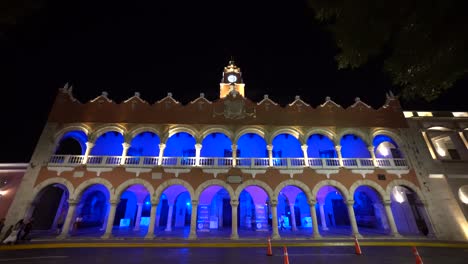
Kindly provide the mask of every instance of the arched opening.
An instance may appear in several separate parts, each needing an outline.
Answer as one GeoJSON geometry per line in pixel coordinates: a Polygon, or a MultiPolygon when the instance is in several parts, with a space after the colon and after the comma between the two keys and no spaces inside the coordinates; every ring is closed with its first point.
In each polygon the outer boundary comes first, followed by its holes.
{"type": "Polygon", "coordinates": [[[308,147],[307,151],[309,159],[310,158],[337,158],[337,156],[334,144],[332,140],[326,136],[325,136],[321,134],[313,134],[308,138],[307,143],[308,147]]]}
{"type": "Polygon", "coordinates": [[[232,157],[232,143],[228,136],[222,133],[216,133],[212,133],[208,135],[203,139],[202,143],[202,147],[200,155],[201,159],[200,160],[200,165],[204,166],[221,165],[231,165],[233,162],[228,162],[232,157]],[[220,158],[222,157],[227,159],[218,160],[219,164],[215,164],[215,158],[220,158]]]}
{"type": "Polygon", "coordinates": [[[152,132],[143,132],[138,134],[134,137],[130,143],[130,148],[128,149],[127,156],[138,156],[157,157],[159,154],[159,149],[160,139],[158,135],[152,132]]]}
{"type": "Polygon", "coordinates": [[[155,235],[161,237],[188,237],[190,230],[191,214],[192,210],[191,199],[189,192],[183,185],[171,185],[163,191],[157,208],[156,217],[156,222],[155,235]]]}
{"type": "Polygon", "coordinates": [[[351,134],[347,134],[342,137],[340,141],[341,149],[341,153],[343,158],[370,158],[371,156],[369,152],[368,148],[365,142],[358,136],[351,134]]]}
{"type": "Polygon", "coordinates": [[[340,191],[336,187],[332,186],[324,186],[317,192],[317,202],[315,207],[319,226],[319,231],[322,236],[349,236],[352,232],[348,210],[344,200],[344,197],[340,191]]]}
{"type": "Polygon", "coordinates": [[[124,138],[122,134],[118,132],[114,131],[110,131],[101,135],[95,142],[94,146],[91,150],[91,156],[121,156],[123,151],[122,143],[124,143],[124,138]]]}
{"type": "Polygon", "coordinates": [[[295,137],[289,134],[284,133],[276,136],[272,141],[273,149],[272,151],[273,163],[274,166],[286,166],[287,164],[286,159],[282,158],[300,158],[302,163],[304,157],[299,140],[295,137]]]}
{"type": "Polygon", "coordinates": [[[252,236],[256,237],[261,236],[258,232],[264,232],[265,237],[269,235],[270,227],[272,222],[271,215],[271,211],[268,194],[265,190],[258,186],[247,186],[240,194],[239,198],[238,213],[238,230],[239,236],[252,236]]]}
{"type": "Polygon", "coordinates": [[[142,184],[137,184],[129,187],[121,194],[119,202],[117,206],[113,223],[113,234],[117,236],[125,236],[129,237],[133,236],[138,237],[142,237],[146,235],[149,223],[151,206],[150,201],[150,195],[147,189],[142,184]]]}
{"type": "Polygon", "coordinates": [[[379,194],[371,187],[363,185],[357,188],[354,194],[354,204],[353,206],[357,224],[360,234],[369,236],[376,235],[390,235],[390,227],[383,203],[379,194]]]}
{"type": "Polygon", "coordinates": [[[86,150],[87,135],[82,131],[72,131],[65,133],[60,140],[57,147],[55,151],[55,155],[84,155],[86,150]]]}
{"type": "Polygon", "coordinates": [[[195,147],[196,141],[194,137],[190,134],[186,132],[180,132],[173,135],[167,140],[166,147],[164,151],[164,157],[173,157],[162,163],[168,165],[175,165],[177,161],[176,157],[177,158],[181,158],[181,165],[195,165],[195,161],[196,151],[195,147]]]}
{"type": "Polygon", "coordinates": [[[230,203],[231,199],[227,190],[221,186],[216,185],[212,185],[203,190],[203,191],[200,195],[198,208],[197,221],[197,232],[199,237],[207,236],[214,237],[229,237],[231,233],[232,221],[232,211],[230,203]]]}
{"type": "Polygon", "coordinates": [[[249,133],[242,135],[239,139],[237,143],[238,146],[237,151],[237,155],[238,159],[237,162],[237,166],[242,166],[261,165],[263,164],[268,165],[268,152],[266,148],[266,143],[265,139],[258,135],[253,133],[249,133]],[[250,164],[252,163],[251,158],[255,158],[255,164],[250,164]]]}
{"type": "Polygon", "coordinates": [[[100,236],[105,232],[110,206],[110,195],[108,190],[103,184],[93,184],[85,189],[80,195],[79,202],[76,207],[75,215],[72,219],[70,230],[72,236],[100,236]]]}
{"type": "MultiPolygon", "coordinates": [[[[66,218],[68,210],[69,191],[63,184],[51,184],[42,189],[36,196],[33,202],[33,207],[29,210],[33,210],[28,213],[33,221],[33,234],[39,236],[48,236],[50,235],[54,236],[60,233],[66,218]]],[[[27,221],[31,219],[24,219],[27,221]]]]}
{"type": "Polygon", "coordinates": [[[396,186],[392,188],[391,199],[391,207],[394,219],[399,233],[404,236],[427,236],[431,230],[429,229],[431,228],[428,220],[428,216],[426,211],[416,192],[405,186],[396,186]]]}
{"type": "Polygon", "coordinates": [[[278,228],[281,237],[285,237],[289,236],[294,237],[310,237],[312,233],[312,219],[310,211],[310,207],[308,203],[306,194],[299,188],[295,186],[286,186],[281,191],[278,197],[277,214],[279,219],[278,222],[278,228]]]}
{"type": "Polygon", "coordinates": [[[404,157],[398,147],[397,143],[390,137],[385,135],[376,135],[378,136],[374,137],[373,142],[374,150],[376,158],[390,158],[399,159],[404,157]]]}

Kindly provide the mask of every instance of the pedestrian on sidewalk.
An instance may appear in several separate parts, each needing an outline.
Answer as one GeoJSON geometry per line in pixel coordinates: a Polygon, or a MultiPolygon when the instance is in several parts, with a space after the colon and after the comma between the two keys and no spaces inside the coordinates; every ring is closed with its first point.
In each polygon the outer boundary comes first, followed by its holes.
{"type": "Polygon", "coordinates": [[[27,236],[28,236],[32,229],[34,218],[32,218],[24,225],[23,234],[21,237],[21,240],[27,240],[27,236]]]}

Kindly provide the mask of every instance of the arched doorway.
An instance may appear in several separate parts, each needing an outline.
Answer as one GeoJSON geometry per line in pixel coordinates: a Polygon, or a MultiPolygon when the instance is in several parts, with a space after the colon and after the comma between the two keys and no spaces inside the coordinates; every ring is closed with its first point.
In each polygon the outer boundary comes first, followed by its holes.
{"type": "Polygon", "coordinates": [[[215,132],[208,135],[203,139],[202,143],[202,147],[200,155],[200,166],[232,166],[232,143],[229,137],[222,133],[215,132]],[[215,164],[216,160],[219,163],[215,164]],[[217,160],[214,158],[218,158],[217,160]]]}
{"type": "Polygon", "coordinates": [[[354,194],[354,204],[353,206],[357,225],[359,229],[359,233],[366,236],[370,236],[389,235],[391,230],[390,231],[390,227],[383,203],[382,204],[382,199],[375,189],[369,186],[363,185],[357,188],[354,194]]]}
{"type": "Polygon", "coordinates": [[[224,187],[216,185],[211,185],[202,191],[199,198],[199,201],[197,217],[197,237],[228,237],[231,235],[232,219],[232,211],[230,203],[231,198],[228,192],[224,187]]]}
{"type": "Polygon", "coordinates": [[[190,230],[192,208],[190,195],[187,189],[181,185],[171,185],[164,190],[160,198],[156,213],[155,234],[156,237],[188,237],[190,230]]]}
{"type": "Polygon", "coordinates": [[[347,236],[351,235],[352,231],[347,205],[345,204],[345,200],[343,195],[338,188],[328,185],[320,188],[317,194],[316,212],[319,226],[319,231],[322,236],[347,236]]]}
{"type": "Polygon", "coordinates": [[[142,184],[136,184],[127,188],[120,196],[120,201],[117,206],[113,223],[113,235],[117,236],[134,237],[143,237],[146,235],[149,223],[151,206],[150,201],[150,196],[148,191],[142,184]]]}
{"type": "Polygon", "coordinates": [[[394,186],[391,193],[391,207],[394,219],[399,233],[404,236],[426,236],[432,231],[428,220],[428,216],[423,204],[415,191],[408,187],[400,185],[398,186],[394,186]]]}
{"type": "Polygon", "coordinates": [[[78,203],[76,208],[75,215],[72,219],[70,230],[70,234],[74,236],[99,237],[104,234],[106,228],[107,220],[110,208],[110,194],[107,188],[101,184],[94,184],[89,186],[80,194],[78,203]]]}
{"type": "Polygon", "coordinates": [[[265,139],[258,135],[254,133],[248,133],[241,136],[238,140],[237,145],[238,145],[237,150],[237,167],[263,166],[268,166],[268,152],[266,147],[266,143],[265,139]]]}
{"type": "Polygon", "coordinates": [[[277,214],[279,219],[278,226],[279,233],[281,237],[310,237],[312,233],[312,219],[310,211],[310,207],[307,201],[307,196],[301,189],[295,186],[285,186],[280,192],[278,198],[277,214]],[[282,222],[283,228],[281,225],[282,222]]]}
{"type": "Polygon", "coordinates": [[[258,186],[247,186],[240,194],[239,198],[238,213],[238,232],[240,237],[265,237],[270,234],[271,220],[271,209],[269,203],[269,197],[266,191],[262,188],[258,186]]]}

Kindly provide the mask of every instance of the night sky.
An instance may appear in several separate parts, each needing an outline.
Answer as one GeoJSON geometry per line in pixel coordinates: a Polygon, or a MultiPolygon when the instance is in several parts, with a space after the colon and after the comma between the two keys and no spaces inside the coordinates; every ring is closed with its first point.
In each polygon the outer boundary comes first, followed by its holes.
{"type": "MultiPolygon", "coordinates": [[[[393,87],[389,78],[381,71],[382,59],[377,58],[358,70],[337,70],[334,57],[338,51],[331,35],[324,26],[314,20],[313,11],[307,7],[305,1],[217,1],[213,4],[205,1],[135,1],[48,1],[46,6],[22,21],[7,33],[7,39],[0,39],[0,83],[3,99],[0,107],[2,118],[2,147],[0,162],[28,162],[45,123],[58,89],[68,82],[73,83],[75,97],[82,102],[90,101],[106,90],[113,101],[120,102],[140,92],[142,98],[152,104],[172,92],[174,98],[185,104],[198,97],[202,91],[210,101],[218,98],[222,71],[232,55],[242,71],[246,89],[246,96],[254,101],[260,101],[265,93],[282,105],[292,102],[296,94],[314,107],[323,102],[326,96],[345,107],[352,105],[356,96],[376,109],[385,102],[385,93],[390,90],[398,93],[398,87],[393,87]]],[[[421,101],[401,102],[404,108],[410,110],[468,110],[461,94],[468,81],[465,76],[454,88],[432,103],[426,103],[421,101]]]]}

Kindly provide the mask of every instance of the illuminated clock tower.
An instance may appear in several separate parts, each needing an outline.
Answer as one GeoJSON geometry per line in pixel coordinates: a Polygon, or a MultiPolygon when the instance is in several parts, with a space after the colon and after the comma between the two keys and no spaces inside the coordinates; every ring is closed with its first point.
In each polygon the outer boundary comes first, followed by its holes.
{"type": "Polygon", "coordinates": [[[223,76],[220,85],[220,98],[223,98],[227,96],[230,92],[234,90],[235,91],[239,94],[244,97],[244,89],[245,85],[243,82],[242,78],[242,74],[240,70],[240,68],[235,65],[233,60],[230,60],[228,66],[224,68],[223,76]]]}

